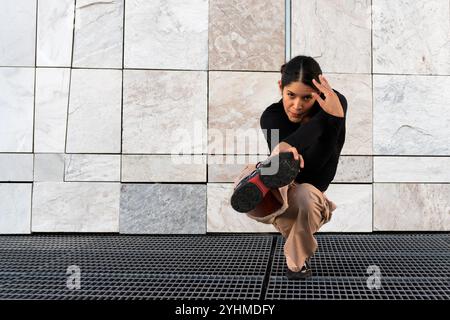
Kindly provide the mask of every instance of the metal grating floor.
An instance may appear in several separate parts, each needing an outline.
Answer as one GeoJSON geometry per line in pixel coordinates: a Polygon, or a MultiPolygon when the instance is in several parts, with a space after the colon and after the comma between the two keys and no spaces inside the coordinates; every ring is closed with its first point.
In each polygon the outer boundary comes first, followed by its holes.
{"type": "Polygon", "coordinates": [[[250,235],[246,234],[153,236],[143,235],[56,235],[0,236],[0,299],[71,299],[75,300],[116,299],[242,299],[249,300],[344,299],[409,300],[450,299],[450,234],[446,233],[431,234],[317,234],[319,249],[312,260],[313,277],[303,281],[288,280],[284,275],[286,268],[283,252],[284,239],[278,235],[250,235]],[[68,266],[78,266],[81,271],[81,288],[77,290],[67,288],[68,266]],[[381,272],[381,288],[369,290],[367,268],[373,265],[378,266],[381,272]]]}

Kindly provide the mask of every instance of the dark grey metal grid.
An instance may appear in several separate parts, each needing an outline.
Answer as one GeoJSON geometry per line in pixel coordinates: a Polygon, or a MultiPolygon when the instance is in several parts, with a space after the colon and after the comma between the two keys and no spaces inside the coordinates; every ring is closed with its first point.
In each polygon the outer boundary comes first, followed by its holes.
{"type": "Polygon", "coordinates": [[[417,235],[413,234],[387,235],[330,235],[318,234],[316,237],[319,245],[319,249],[310,261],[313,272],[313,277],[302,281],[296,280],[289,280],[284,276],[287,268],[283,251],[285,241],[281,236],[277,237],[270,277],[265,296],[266,299],[288,300],[297,299],[379,299],[383,300],[392,299],[409,299],[414,300],[427,299],[450,299],[450,252],[444,239],[448,235],[434,234],[417,235]],[[369,290],[367,280],[371,274],[367,273],[367,268],[372,265],[380,267],[382,288],[369,290]]]}
{"type": "Polygon", "coordinates": [[[82,274],[81,289],[77,290],[69,290],[66,285],[67,278],[64,274],[42,273],[32,273],[17,280],[0,289],[0,299],[52,300],[56,299],[61,300],[85,300],[118,299],[122,300],[147,299],[260,299],[263,277],[221,276],[187,275],[121,274],[82,274]]]}
{"type": "Polygon", "coordinates": [[[264,298],[274,300],[365,300],[446,300],[450,299],[450,288],[448,279],[440,278],[382,278],[381,289],[369,289],[367,283],[367,279],[354,277],[343,278],[339,277],[314,277],[301,281],[297,281],[289,280],[284,277],[270,277],[269,284],[264,298]]]}
{"type": "MultiPolygon", "coordinates": [[[[177,253],[169,252],[153,252],[145,251],[135,252],[131,251],[113,252],[104,252],[96,250],[90,251],[85,250],[81,251],[68,252],[59,256],[53,255],[48,257],[52,263],[42,255],[40,262],[42,271],[65,274],[67,266],[76,265],[84,272],[91,273],[113,273],[140,274],[144,273],[161,274],[184,274],[221,275],[264,276],[268,265],[270,250],[250,254],[246,252],[232,252],[226,251],[222,253],[216,252],[182,252],[177,253]]],[[[29,271],[34,269],[39,265],[31,260],[19,259],[19,261],[7,266],[9,270],[29,271]],[[23,266],[23,262],[28,263],[23,266]]]]}
{"type": "Polygon", "coordinates": [[[115,250],[122,251],[126,250],[141,251],[200,251],[207,252],[216,251],[220,252],[229,251],[243,251],[260,252],[271,249],[272,236],[260,235],[216,235],[207,237],[199,235],[160,236],[156,235],[109,235],[101,234],[99,235],[38,235],[16,236],[0,236],[0,250],[4,249],[29,250],[52,250],[61,249],[76,250],[80,249],[99,250],[115,250]]]}
{"type": "Polygon", "coordinates": [[[0,253],[8,262],[4,265],[9,272],[0,273],[0,298],[7,299],[123,299],[127,298],[146,299],[165,298],[234,299],[260,299],[264,276],[268,265],[273,236],[234,235],[210,237],[200,236],[145,236],[95,235],[81,236],[39,235],[37,236],[0,236],[0,253]],[[82,276],[82,291],[71,291],[66,288],[67,274],[67,266],[75,265],[81,268],[82,276]]]}

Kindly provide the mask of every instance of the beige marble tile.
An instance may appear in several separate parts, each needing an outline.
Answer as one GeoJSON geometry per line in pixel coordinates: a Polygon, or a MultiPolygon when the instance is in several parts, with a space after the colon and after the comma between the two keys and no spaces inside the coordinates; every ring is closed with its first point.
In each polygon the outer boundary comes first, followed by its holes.
{"type": "Polygon", "coordinates": [[[376,183],[374,186],[374,231],[450,231],[450,184],[404,184],[398,183],[392,184],[376,183]]]}
{"type": "Polygon", "coordinates": [[[373,73],[414,74],[450,75],[450,4],[448,0],[432,0],[426,1],[404,0],[399,1],[379,0],[372,0],[373,12],[373,73]]]}
{"type": "Polygon", "coordinates": [[[73,46],[73,66],[85,68],[122,68],[123,25],[123,14],[124,0],[110,0],[106,1],[88,0],[77,0],[76,3],[74,45],[73,46]]]}
{"type": "Polygon", "coordinates": [[[171,155],[122,155],[122,181],[125,182],[206,182],[206,155],[185,155],[181,156],[171,155]]]}
{"type": "Polygon", "coordinates": [[[191,0],[187,1],[173,0],[154,0],[150,1],[134,0],[127,0],[125,8],[125,37],[124,60],[125,68],[152,69],[182,69],[207,70],[208,61],[208,0],[191,0]]]}
{"type": "Polygon", "coordinates": [[[325,193],[327,197],[337,205],[336,211],[333,211],[331,220],[320,229],[320,232],[372,232],[372,184],[331,184],[325,193]]]}
{"type": "Polygon", "coordinates": [[[120,182],[121,155],[90,154],[65,154],[65,172],[64,181],[89,181],[120,182]]]}
{"type": "Polygon", "coordinates": [[[27,66],[35,66],[35,48],[36,26],[36,10],[37,0],[24,0],[20,1],[12,0],[2,0],[0,3],[0,66],[16,66],[20,67],[27,66]]]}
{"type": "Polygon", "coordinates": [[[56,154],[34,153],[34,182],[64,182],[64,176],[65,154],[56,154]]]}
{"type": "Polygon", "coordinates": [[[31,217],[31,203],[32,183],[0,183],[0,234],[29,234],[31,231],[30,223],[31,217]]]}
{"type": "Polygon", "coordinates": [[[268,146],[260,127],[259,120],[262,113],[268,106],[280,100],[281,96],[278,86],[279,73],[243,72],[209,72],[209,116],[208,139],[208,154],[268,154],[268,146]]]}
{"type": "Polygon", "coordinates": [[[338,166],[335,177],[333,182],[342,182],[349,183],[347,182],[360,183],[372,183],[372,171],[373,173],[372,157],[368,156],[343,156],[341,155],[339,159],[338,166]]]}
{"type": "Polygon", "coordinates": [[[258,0],[235,0],[231,1],[209,0],[209,69],[216,70],[244,70],[267,71],[278,71],[285,60],[285,12],[284,1],[258,0]]]}
{"type": "Polygon", "coordinates": [[[82,69],[73,69],[70,87],[70,96],[67,129],[67,136],[66,153],[120,153],[121,149],[121,99],[122,71],[118,70],[82,69]]]}
{"type": "Polygon", "coordinates": [[[143,154],[147,153],[166,154],[178,153],[189,154],[199,154],[206,153],[207,103],[207,72],[191,71],[178,71],[124,70],[123,124],[123,153],[143,154]]]}
{"type": "Polygon", "coordinates": [[[323,72],[356,73],[371,73],[371,0],[358,0],[338,1],[318,0],[314,1],[306,0],[293,0],[292,5],[292,57],[302,54],[314,57],[321,66],[323,72]]]}
{"type": "Polygon", "coordinates": [[[207,206],[207,232],[277,232],[274,226],[266,224],[260,223],[250,218],[244,213],[240,213],[234,210],[229,202],[233,189],[233,185],[228,183],[226,184],[208,183],[207,188],[207,197],[208,201],[207,206]]]}
{"type": "Polygon", "coordinates": [[[348,105],[346,123],[346,139],[341,154],[346,155],[372,155],[372,82],[371,75],[367,74],[331,74],[323,73],[328,80],[331,86],[346,97],[348,105]]]}
{"type": "Polygon", "coordinates": [[[119,232],[120,183],[82,182],[35,182],[33,190],[32,213],[32,232],[119,232]]]}
{"type": "Polygon", "coordinates": [[[450,157],[378,157],[374,157],[374,182],[424,182],[445,183],[450,182],[450,157]]]}
{"type": "Polygon", "coordinates": [[[67,114],[69,95],[70,76],[71,72],[69,68],[36,68],[35,116],[34,137],[34,152],[62,153],[65,151],[67,114]]]}
{"type": "Polygon", "coordinates": [[[448,117],[450,106],[450,76],[425,76],[403,75],[374,75],[373,81],[374,111],[373,125],[374,137],[374,154],[379,155],[450,155],[450,117],[448,117]]]}
{"type": "Polygon", "coordinates": [[[10,154],[0,154],[0,181],[33,181],[33,154],[30,153],[26,154],[8,153],[10,154]]]}
{"type": "Polygon", "coordinates": [[[255,164],[259,161],[265,160],[269,156],[268,155],[208,155],[208,182],[232,182],[239,176],[240,172],[244,169],[247,164],[255,164]]]}

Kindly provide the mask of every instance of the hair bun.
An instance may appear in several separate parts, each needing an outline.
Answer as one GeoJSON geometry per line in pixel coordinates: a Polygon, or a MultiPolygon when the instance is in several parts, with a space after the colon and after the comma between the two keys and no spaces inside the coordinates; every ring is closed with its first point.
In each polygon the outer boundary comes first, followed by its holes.
{"type": "Polygon", "coordinates": [[[280,72],[283,74],[285,71],[286,67],[286,63],[282,65],[280,69],[280,72]]]}

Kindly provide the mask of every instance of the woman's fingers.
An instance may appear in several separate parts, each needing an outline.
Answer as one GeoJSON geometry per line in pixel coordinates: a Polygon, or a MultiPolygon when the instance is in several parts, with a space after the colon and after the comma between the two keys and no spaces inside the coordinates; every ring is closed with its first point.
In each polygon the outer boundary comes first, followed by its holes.
{"type": "Polygon", "coordinates": [[[320,76],[319,74],[320,83],[331,91],[332,91],[332,88],[327,79],[321,74],[320,76]]]}
{"type": "Polygon", "coordinates": [[[304,160],[302,156],[300,155],[299,154],[300,160],[300,168],[303,169],[304,167],[304,160]]]}

